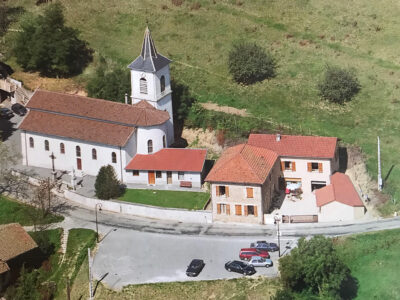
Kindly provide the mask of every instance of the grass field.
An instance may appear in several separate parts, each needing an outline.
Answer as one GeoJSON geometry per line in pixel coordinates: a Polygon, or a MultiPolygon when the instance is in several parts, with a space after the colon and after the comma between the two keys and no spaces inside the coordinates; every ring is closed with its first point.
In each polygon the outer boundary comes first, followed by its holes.
{"type": "MultiPolygon", "coordinates": [[[[32,207],[12,200],[3,196],[0,196],[0,224],[17,223],[21,224],[23,226],[29,226],[33,225],[32,219],[29,216],[29,211],[36,209],[32,207]]],[[[52,223],[61,222],[64,218],[61,216],[52,215],[48,215],[44,220],[44,224],[48,224],[52,223]]]]}
{"type": "Polygon", "coordinates": [[[197,210],[201,210],[204,206],[207,201],[210,197],[209,193],[197,192],[171,191],[155,190],[131,189],[127,189],[124,194],[118,200],[136,203],[157,206],[161,207],[180,208],[197,210]]]}
{"type": "MultiPolygon", "coordinates": [[[[209,101],[240,108],[246,108],[252,115],[265,121],[276,129],[287,129],[298,134],[314,134],[340,137],[343,142],[360,146],[366,155],[368,171],[375,179],[377,174],[376,141],[377,134],[381,137],[383,171],[386,192],[390,192],[395,198],[400,199],[400,156],[395,154],[400,146],[399,128],[400,94],[400,63],[398,51],[400,45],[398,16],[400,8],[394,0],[373,1],[361,0],[348,1],[344,0],[332,1],[326,0],[272,1],[257,0],[249,1],[223,0],[212,1],[202,0],[185,0],[181,6],[174,6],[170,0],[146,0],[140,1],[118,0],[60,0],[66,8],[67,23],[81,30],[84,39],[100,54],[121,65],[126,65],[139,54],[145,25],[148,20],[158,50],[173,60],[171,74],[177,81],[188,86],[199,101],[205,102],[209,101]],[[241,86],[232,82],[227,69],[227,58],[232,42],[240,40],[255,41],[270,51],[278,61],[277,78],[250,86],[241,86]],[[355,68],[362,86],[360,94],[350,103],[344,106],[329,104],[319,98],[316,86],[328,64],[355,68]]],[[[39,13],[44,6],[35,6],[33,1],[23,0],[14,0],[11,5],[22,5],[28,12],[39,13]]],[[[83,83],[94,70],[91,66],[76,80],[83,83]]],[[[390,209],[400,209],[400,203],[390,209]]],[[[5,38],[12,38],[12,33],[5,38]]],[[[220,126],[224,126],[222,118],[220,126]]]]}
{"type": "Polygon", "coordinates": [[[399,255],[400,243],[400,230],[397,229],[352,236],[339,239],[337,248],[341,257],[350,268],[353,276],[358,279],[359,287],[356,299],[400,299],[400,286],[398,281],[399,277],[400,263],[399,255]]]}

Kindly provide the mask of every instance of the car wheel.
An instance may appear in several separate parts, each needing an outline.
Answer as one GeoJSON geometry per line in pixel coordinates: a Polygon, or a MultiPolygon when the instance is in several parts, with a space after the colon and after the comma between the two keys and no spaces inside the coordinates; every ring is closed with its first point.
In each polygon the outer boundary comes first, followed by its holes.
{"type": "Polygon", "coordinates": [[[251,264],[249,266],[251,267],[255,267],[251,264]]]}
{"type": "Polygon", "coordinates": [[[265,267],[268,268],[271,266],[267,264],[265,267]]]}
{"type": "Polygon", "coordinates": [[[227,271],[231,272],[232,271],[231,268],[227,268],[227,271]]]}

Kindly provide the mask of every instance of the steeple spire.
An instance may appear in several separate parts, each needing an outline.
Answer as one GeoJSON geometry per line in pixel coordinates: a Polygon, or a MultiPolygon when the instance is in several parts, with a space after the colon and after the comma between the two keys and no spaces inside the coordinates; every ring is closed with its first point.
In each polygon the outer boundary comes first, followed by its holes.
{"type": "Polygon", "coordinates": [[[128,67],[132,70],[151,72],[155,72],[159,70],[170,63],[172,61],[157,52],[156,48],[149,29],[147,25],[144,35],[144,39],[143,42],[140,56],[135,59],[128,67]]]}

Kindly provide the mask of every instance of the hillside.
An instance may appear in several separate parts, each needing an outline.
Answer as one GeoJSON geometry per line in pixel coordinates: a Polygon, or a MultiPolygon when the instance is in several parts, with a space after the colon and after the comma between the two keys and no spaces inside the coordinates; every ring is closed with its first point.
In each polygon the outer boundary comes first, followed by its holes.
{"type": "MultiPolygon", "coordinates": [[[[97,52],[118,63],[126,65],[139,54],[147,18],[158,50],[173,60],[172,74],[178,81],[187,85],[199,101],[216,103],[246,109],[252,115],[271,122],[277,128],[290,128],[292,132],[333,136],[338,136],[345,143],[360,146],[366,155],[368,171],[375,179],[377,170],[376,147],[376,136],[380,135],[382,147],[383,178],[388,177],[384,188],[396,198],[400,199],[400,156],[396,153],[400,145],[399,128],[400,91],[399,87],[400,61],[397,54],[400,44],[398,16],[400,12],[400,7],[396,1],[386,0],[375,2],[364,0],[340,0],[332,2],[327,0],[269,1],[258,0],[246,1],[231,0],[197,1],[184,0],[182,5],[176,6],[177,0],[145,0],[141,1],[121,0],[63,0],[68,24],[80,30],[83,36],[97,52]],[[254,41],[271,51],[278,61],[278,74],[276,78],[247,87],[240,86],[232,82],[227,70],[227,58],[232,42],[239,40],[254,41]],[[333,105],[320,100],[316,86],[327,64],[355,68],[362,86],[361,93],[350,103],[344,106],[333,105]]],[[[38,13],[45,6],[35,7],[34,1],[14,0],[11,5],[22,6],[28,11],[38,13]]],[[[78,80],[84,78],[93,70],[89,69],[78,80]]]]}

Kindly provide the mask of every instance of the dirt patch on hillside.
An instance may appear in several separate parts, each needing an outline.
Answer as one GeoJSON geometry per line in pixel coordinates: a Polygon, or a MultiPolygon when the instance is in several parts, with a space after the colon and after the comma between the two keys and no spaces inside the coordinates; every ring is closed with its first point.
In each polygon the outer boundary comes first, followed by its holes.
{"type": "Polygon", "coordinates": [[[184,128],[182,132],[182,138],[187,141],[189,147],[194,148],[207,148],[209,153],[208,154],[209,158],[213,157],[218,156],[222,153],[223,147],[218,145],[216,132],[215,131],[199,129],[184,128]]]}
{"type": "Polygon", "coordinates": [[[378,217],[379,215],[376,209],[377,205],[381,204],[387,200],[386,196],[377,190],[377,182],[371,179],[367,171],[365,163],[364,164],[365,159],[362,153],[359,148],[355,147],[347,147],[347,168],[345,173],[350,177],[356,189],[359,193],[362,198],[367,209],[371,217],[378,217]]]}
{"type": "Polygon", "coordinates": [[[241,116],[246,117],[250,116],[246,109],[238,109],[233,107],[227,106],[220,106],[214,103],[208,102],[206,103],[201,103],[201,106],[204,108],[208,110],[212,110],[222,112],[229,114],[237,115],[241,116]]]}

